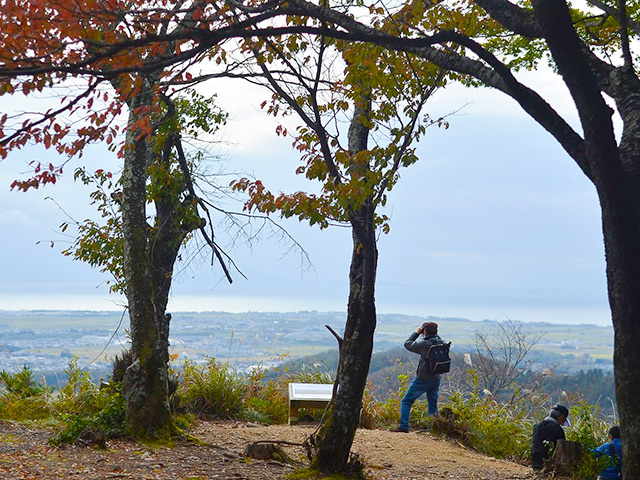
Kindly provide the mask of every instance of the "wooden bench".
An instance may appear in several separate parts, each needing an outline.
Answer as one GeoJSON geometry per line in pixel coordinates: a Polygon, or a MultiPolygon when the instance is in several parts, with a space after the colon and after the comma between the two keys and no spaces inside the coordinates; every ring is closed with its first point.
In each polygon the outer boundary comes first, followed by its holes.
{"type": "Polygon", "coordinates": [[[326,408],[332,397],[334,384],[316,384],[294,383],[289,383],[289,407],[288,422],[290,426],[298,422],[298,416],[299,408],[326,408]]]}

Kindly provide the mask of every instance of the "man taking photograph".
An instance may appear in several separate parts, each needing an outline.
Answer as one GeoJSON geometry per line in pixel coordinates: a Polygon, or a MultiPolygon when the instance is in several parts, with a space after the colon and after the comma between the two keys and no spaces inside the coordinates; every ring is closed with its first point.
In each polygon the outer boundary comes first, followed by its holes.
{"type": "MultiPolygon", "coordinates": [[[[421,355],[416,374],[401,402],[400,424],[395,432],[409,432],[409,426],[411,407],[417,398],[426,392],[428,404],[428,415],[436,416],[438,410],[437,406],[441,373],[436,373],[438,370],[429,359],[429,354],[432,346],[439,345],[445,346],[443,341],[438,335],[438,325],[433,322],[425,322],[404,342],[405,349],[421,355]]],[[[448,357],[448,345],[447,347],[447,359],[448,357]]]]}

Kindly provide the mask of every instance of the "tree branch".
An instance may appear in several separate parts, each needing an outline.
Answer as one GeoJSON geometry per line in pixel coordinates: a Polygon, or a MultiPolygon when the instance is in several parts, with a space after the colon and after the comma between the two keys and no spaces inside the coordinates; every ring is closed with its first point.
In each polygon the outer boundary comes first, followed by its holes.
{"type": "Polygon", "coordinates": [[[532,11],[526,9],[513,4],[506,0],[474,0],[474,2],[482,8],[496,21],[506,28],[520,35],[530,38],[539,38],[543,35],[532,11]]]}
{"type": "Polygon", "coordinates": [[[479,44],[468,37],[451,31],[442,31],[430,36],[415,38],[405,38],[393,36],[367,26],[349,17],[338,12],[320,8],[304,0],[289,0],[290,9],[292,13],[310,15],[338,26],[346,31],[337,30],[322,33],[337,38],[347,37],[352,40],[371,42],[387,48],[411,52],[446,69],[476,78],[488,86],[499,90],[515,99],[526,112],[544,128],[555,137],[588,177],[592,178],[591,168],[586,157],[584,141],[556,111],[536,92],[519,82],[513,75],[510,69],[479,44]],[[481,60],[476,60],[451,52],[446,52],[433,47],[448,42],[453,42],[472,50],[481,60]]]}
{"type": "Polygon", "coordinates": [[[0,146],[6,146],[13,140],[27,133],[32,129],[48,121],[52,121],[54,118],[63,113],[68,112],[74,108],[81,100],[90,96],[95,91],[102,80],[97,79],[92,83],[83,92],[58,109],[53,111],[49,111],[43,115],[41,119],[31,122],[25,124],[10,135],[5,137],[0,137],[0,146]]]}
{"type": "MultiPolygon", "coordinates": [[[[418,122],[420,114],[425,103],[431,97],[438,87],[447,71],[442,68],[430,86],[426,86],[413,115],[410,120],[409,126],[404,129],[404,138],[402,144],[396,153],[393,160],[393,165],[385,178],[383,179],[373,203],[376,205],[380,202],[392,179],[400,167],[402,158],[411,144],[412,140],[412,135],[418,122]]],[[[411,63],[410,59],[406,59],[411,63]]]]}
{"type": "MultiPolygon", "coordinates": [[[[193,184],[180,139],[178,134],[174,134],[172,137],[172,142],[175,147],[178,154],[178,159],[189,193],[205,211],[208,218],[210,227],[213,228],[212,222],[207,208],[203,204],[196,193],[193,184]]],[[[198,228],[206,242],[212,250],[213,254],[222,268],[225,275],[229,283],[233,283],[233,280],[221,254],[221,249],[209,235],[205,228],[205,225],[200,224],[198,228]]],[[[223,252],[227,259],[231,261],[230,257],[225,253],[223,252]]],[[[244,276],[236,266],[236,270],[244,277],[244,276]]]]}
{"type": "MultiPolygon", "coordinates": [[[[606,103],[601,93],[597,76],[592,72],[590,58],[585,55],[585,46],[574,29],[569,9],[564,0],[533,0],[533,8],[543,29],[545,39],[553,59],[569,90],[577,108],[585,138],[590,139],[590,144],[585,148],[592,149],[591,155],[595,154],[604,161],[598,163],[600,176],[614,174],[615,170],[609,168],[620,160],[612,120],[613,111],[606,103]]],[[[572,155],[574,159],[596,186],[598,182],[589,157],[577,158],[572,155]],[[582,164],[586,160],[587,166],[586,171],[582,164]]]]}
{"type": "MultiPolygon", "coordinates": [[[[339,356],[337,365],[339,370],[341,363],[340,359],[342,354],[343,338],[339,336],[339,335],[330,325],[324,325],[332,334],[336,339],[338,343],[338,347],[339,356]]],[[[338,370],[336,373],[336,379],[333,386],[332,395],[332,400],[336,396],[339,384],[338,385],[339,372],[338,370]]]]}
{"type": "MultiPolygon", "coordinates": [[[[598,8],[607,14],[617,19],[621,23],[620,19],[619,10],[613,7],[608,5],[604,2],[600,0],[587,0],[588,3],[598,8]]],[[[626,22],[627,28],[633,31],[637,34],[640,34],[640,23],[633,20],[627,17],[626,22]]]]}
{"type": "Polygon", "coordinates": [[[625,68],[633,72],[633,60],[630,48],[628,29],[629,21],[626,10],[626,0],[618,0],[619,20],[619,26],[622,52],[625,68]]]}
{"type": "MultiPolygon", "coordinates": [[[[266,66],[260,61],[259,66],[268,82],[277,94],[298,114],[305,124],[315,132],[318,136],[324,161],[334,182],[339,185],[342,181],[339,169],[333,160],[328,139],[325,130],[320,122],[320,116],[318,112],[318,104],[315,96],[318,91],[308,87],[300,76],[297,69],[292,69],[292,73],[299,79],[309,93],[312,98],[312,102],[314,118],[311,118],[291,95],[285,91],[266,66]]],[[[266,41],[269,47],[287,66],[291,67],[287,60],[280,50],[272,43],[272,42],[266,41]]],[[[257,58],[258,53],[254,51],[257,58]]]]}

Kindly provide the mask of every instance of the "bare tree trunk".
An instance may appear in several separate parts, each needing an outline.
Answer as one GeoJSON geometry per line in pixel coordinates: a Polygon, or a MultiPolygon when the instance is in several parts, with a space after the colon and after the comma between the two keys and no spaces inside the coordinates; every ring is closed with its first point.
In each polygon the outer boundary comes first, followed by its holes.
{"type": "Polygon", "coordinates": [[[374,296],[377,261],[377,252],[372,218],[367,211],[361,213],[368,218],[368,228],[361,224],[357,230],[365,234],[365,238],[361,238],[354,227],[353,240],[353,252],[350,273],[350,290],[347,319],[338,369],[338,391],[330,407],[325,421],[319,430],[315,439],[316,449],[312,466],[324,472],[335,472],[344,471],[348,465],[350,451],[358,424],[364,390],[366,383],[373,346],[373,339],[376,323],[375,301],[374,296]]]}
{"type": "MultiPolygon", "coordinates": [[[[338,390],[330,406],[324,422],[313,440],[315,449],[312,466],[324,472],[342,472],[348,469],[349,455],[359,420],[363,396],[373,348],[373,338],[376,325],[375,286],[378,253],[376,243],[374,218],[375,210],[371,197],[363,205],[351,214],[353,244],[352,257],[349,275],[350,287],[347,318],[337,371],[338,390]]],[[[369,101],[366,99],[364,108],[356,107],[349,131],[349,147],[352,154],[366,150],[369,130],[364,124],[369,110],[369,101]]],[[[367,172],[367,165],[361,165],[361,171],[352,170],[350,174],[358,176],[367,172]]]]}
{"type": "Polygon", "coordinates": [[[640,471],[640,403],[638,399],[640,395],[640,337],[640,295],[638,291],[638,282],[640,278],[640,199],[635,184],[632,192],[621,187],[614,188],[611,195],[601,194],[602,215],[607,263],[607,274],[610,306],[611,306],[614,331],[614,357],[616,396],[618,405],[623,443],[623,478],[633,478],[636,472],[640,471]]]}

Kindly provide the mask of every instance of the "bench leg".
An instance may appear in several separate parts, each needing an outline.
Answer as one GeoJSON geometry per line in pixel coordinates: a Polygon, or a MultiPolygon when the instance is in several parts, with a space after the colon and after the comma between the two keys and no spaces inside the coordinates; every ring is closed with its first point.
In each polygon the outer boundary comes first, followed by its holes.
{"type": "Polygon", "coordinates": [[[299,408],[298,401],[294,400],[290,400],[289,403],[289,409],[288,424],[290,425],[294,425],[298,423],[298,416],[299,408]]]}

